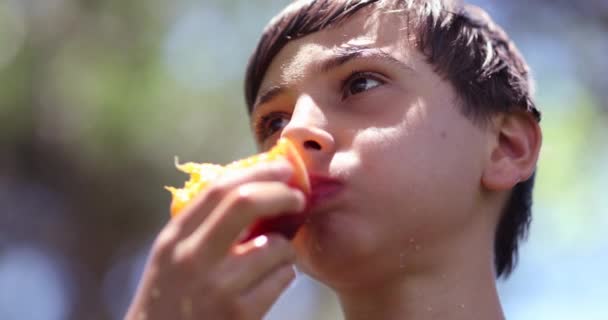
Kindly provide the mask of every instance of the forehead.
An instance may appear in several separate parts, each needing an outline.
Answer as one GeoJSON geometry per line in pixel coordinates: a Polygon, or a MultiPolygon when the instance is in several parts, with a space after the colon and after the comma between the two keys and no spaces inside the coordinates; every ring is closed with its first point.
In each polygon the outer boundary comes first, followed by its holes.
{"type": "Polygon", "coordinates": [[[291,83],[306,76],[307,74],[317,70],[324,60],[328,59],[342,49],[352,47],[369,47],[381,49],[406,63],[410,55],[410,41],[403,16],[394,12],[386,12],[372,5],[361,10],[340,24],[289,42],[275,57],[270,65],[260,87],[264,88],[275,85],[291,83]]]}

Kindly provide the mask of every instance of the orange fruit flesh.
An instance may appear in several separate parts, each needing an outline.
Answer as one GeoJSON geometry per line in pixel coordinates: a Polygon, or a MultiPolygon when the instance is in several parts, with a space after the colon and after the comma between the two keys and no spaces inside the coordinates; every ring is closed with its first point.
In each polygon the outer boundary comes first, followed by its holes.
{"type": "MultiPolygon", "coordinates": [[[[172,195],[171,210],[171,216],[175,217],[186,207],[188,203],[215,181],[227,173],[232,173],[258,164],[271,162],[284,157],[293,167],[293,175],[288,182],[289,186],[300,189],[307,197],[310,193],[310,184],[305,164],[295,144],[286,138],[282,138],[268,151],[240,160],[235,161],[224,166],[215,164],[190,162],[183,164],[176,163],[176,167],[181,171],[190,175],[190,179],[186,181],[183,188],[165,187],[172,195]]],[[[242,241],[246,241],[259,235],[274,232],[280,233],[291,239],[304,220],[303,214],[280,214],[275,217],[259,220],[251,227],[249,233],[242,241]]]]}

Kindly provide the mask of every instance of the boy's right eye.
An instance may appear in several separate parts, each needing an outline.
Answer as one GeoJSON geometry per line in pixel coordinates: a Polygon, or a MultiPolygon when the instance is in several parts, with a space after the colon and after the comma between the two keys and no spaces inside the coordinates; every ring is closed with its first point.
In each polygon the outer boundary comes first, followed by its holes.
{"type": "Polygon", "coordinates": [[[262,142],[269,138],[276,133],[281,131],[289,122],[291,117],[288,113],[282,112],[272,112],[258,118],[258,119],[254,125],[257,139],[262,142]]]}

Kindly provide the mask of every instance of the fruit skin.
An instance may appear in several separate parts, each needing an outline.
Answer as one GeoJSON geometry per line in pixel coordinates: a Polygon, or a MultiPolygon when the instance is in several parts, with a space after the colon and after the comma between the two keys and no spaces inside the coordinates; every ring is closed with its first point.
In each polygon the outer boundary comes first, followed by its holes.
{"type": "MultiPolygon", "coordinates": [[[[190,179],[186,181],[183,188],[165,187],[172,194],[171,211],[171,216],[176,217],[188,203],[214,181],[227,173],[244,169],[260,163],[269,162],[276,160],[282,157],[287,159],[292,166],[293,170],[292,178],[286,183],[291,187],[301,190],[308,200],[311,192],[310,182],[305,164],[295,144],[286,138],[282,138],[267,152],[255,155],[223,166],[215,164],[190,162],[183,164],[175,163],[178,169],[190,175],[190,179]]],[[[251,226],[241,242],[247,241],[261,235],[271,233],[279,233],[289,239],[294,237],[298,228],[305,222],[306,216],[305,211],[300,213],[282,213],[274,217],[258,220],[251,226]]]]}

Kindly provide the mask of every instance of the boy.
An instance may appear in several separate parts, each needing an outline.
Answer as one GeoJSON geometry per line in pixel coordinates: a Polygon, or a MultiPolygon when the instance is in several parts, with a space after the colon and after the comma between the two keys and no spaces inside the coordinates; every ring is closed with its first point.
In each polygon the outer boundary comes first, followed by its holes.
{"type": "Polygon", "coordinates": [[[277,235],[262,236],[242,245],[234,244],[239,234],[257,218],[282,212],[303,210],[305,197],[298,191],[285,186],[292,170],[284,162],[255,168],[217,182],[161,231],[155,245],[127,319],[261,319],[293,277],[292,264],[336,291],[346,319],[504,319],[495,285],[496,277],[507,276],[514,267],[519,240],[525,235],[529,224],[532,186],[541,141],[540,114],[532,102],[528,67],[506,35],[479,9],[438,0],[321,0],[294,2],[269,23],[250,62],[246,78],[246,99],[260,149],[268,149],[281,136],[298,143],[312,176],[321,177],[315,187],[319,198],[309,213],[309,219],[291,243],[277,235]]]}

